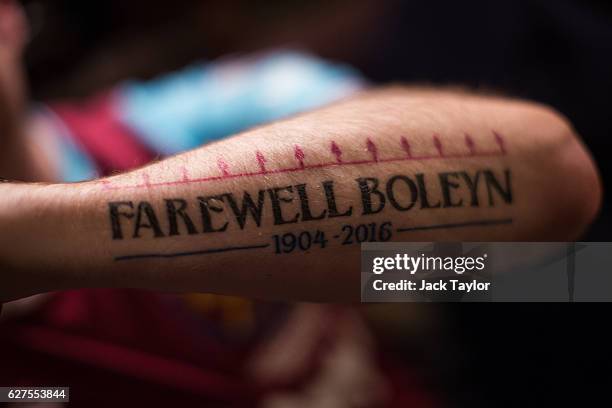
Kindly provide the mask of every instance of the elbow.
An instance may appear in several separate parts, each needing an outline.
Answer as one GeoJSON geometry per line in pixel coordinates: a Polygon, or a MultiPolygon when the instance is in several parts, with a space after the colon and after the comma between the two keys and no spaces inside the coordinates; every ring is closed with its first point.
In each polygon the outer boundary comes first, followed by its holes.
{"type": "Polygon", "coordinates": [[[568,120],[561,114],[549,108],[536,106],[535,128],[540,130],[534,137],[541,139],[537,155],[541,161],[540,165],[543,170],[540,187],[539,204],[537,214],[543,222],[542,238],[555,241],[569,241],[579,239],[598,215],[602,201],[602,183],[595,163],[590,153],[568,120]]]}

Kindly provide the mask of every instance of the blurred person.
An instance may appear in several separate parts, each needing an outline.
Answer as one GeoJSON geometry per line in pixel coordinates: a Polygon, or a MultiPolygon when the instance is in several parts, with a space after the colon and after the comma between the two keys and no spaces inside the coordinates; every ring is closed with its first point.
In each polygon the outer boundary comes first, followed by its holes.
{"type": "MultiPolygon", "coordinates": [[[[576,237],[594,216],[599,202],[594,166],[568,125],[556,113],[537,105],[456,91],[396,88],[353,94],[365,85],[354,71],[294,52],[279,52],[197,66],[152,82],[123,84],[82,104],[52,103],[39,109],[25,124],[19,80],[7,79],[4,107],[7,145],[18,146],[1,161],[8,164],[3,177],[31,181],[80,181],[141,167],[161,155],[173,157],[125,174],[88,183],[39,185],[6,184],[2,186],[2,222],[22,243],[38,241],[36,254],[28,246],[17,246],[0,260],[5,266],[4,300],[48,290],[94,286],[194,290],[284,300],[353,298],[357,247],[337,248],[336,256],[321,260],[314,251],[283,259],[264,253],[252,257],[213,255],[205,259],[210,275],[201,274],[201,259],[139,261],[128,265],[108,262],[108,254],[121,255],[108,240],[108,201],[115,239],[146,237],[125,243],[131,254],[162,253],[169,247],[178,253],[195,250],[188,238],[194,228],[180,198],[198,195],[197,180],[242,173],[261,177],[225,181],[211,192],[225,195],[229,212],[229,195],[263,188],[271,203],[289,202],[269,187],[306,193],[304,184],[339,178],[334,190],[326,183],[327,215],[348,216],[349,208],[361,202],[347,186],[363,175],[354,168],[341,166],[364,159],[373,167],[381,156],[398,150],[407,156],[428,145],[432,126],[441,130],[430,147],[441,156],[473,149],[468,141],[504,153],[503,157],[482,158],[483,162],[457,159],[460,165],[488,179],[498,194],[498,207],[464,209],[459,214],[447,209],[421,219],[441,222],[464,220],[474,215],[516,215],[517,222],[508,226],[416,234],[420,239],[570,239],[576,237]],[[180,155],[174,155],[251,127],[337,100],[346,101],[180,155]],[[337,163],[298,177],[275,173],[275,169],[305,170],[313,158],[325,163],[328,155],[337,163]],[[527,197],[515,208],[505,167],[513,167],[514,196],[527,197]],[[163,229],[153,220],[168,210],[173,215],[163,229]],[[269,277],[262,281],[249,275],[248,266],[269,277]],[[478,173],[483,166],[500,168],[502,173],[478,173]],[[545,184],[557,176],[567,181],[559,187],[545,184]],[[545,204],[565,200],[555,212],[545,204]],[[511,140],[493,137],[493,127],[511,140]],[[466,128],[475,136],[464,140],[466,128]],[[400,143],[407,134],[412,145],[400,143]],[[80,244],[89,251],[73,251],[80,244]],[[334,136],[331,152],[326,147],[334,136]]],[[[283,305],[207,295],[167,296],[133,290],[97,290],[61,292],[45,300],[44,308],[4,324],[1,353],[12,371],[7,379],[46,384],[55,377],[27,366],[24,361],[38,361],[37,367],[60,367],[72,387],[94,394],[93,377],[120,390],[119,382],[125,377],[140,385],[135,401],[148,391],[154,399],[172,395],[172,390],[182,390],[188,402],[203,397],[219,402],[243,404],[255,397],[268,406],[367,406],[393,402],[423,406],[434,404],[401,370],[382,369],[368,334],[351,308],[311,305],[289,309],[283,305]],[[151,339],[152,328],[177,340],[151,339]],[[151,384],[165,385],[165,389],[150,391],[151,384]],[[115,382],[108,373],[119,373],[115,382]]],[[[370,174],[385,179],[397,173],[449,171],[444,163],[399,162],[370,168],[370,174]]],[[[256,215],[243,209],[242,225],[210,243],[230,243],[277,231],[269,226],[255,230],[256,215]]],[[[324,230],[342,223],[322,218],[320,208],[301,207],[301,218],[324,230]]],[[[383,199],[369,178],[359,183],[364,211],[376,212],[365,196],[383,199]]],[[[223,211],[219,196],[205,205],[210,214],[223,211]]],[[[275,222],[292,224],[273,208],[275,222]]],[[[18,56],[6,61],[19,73],[18,56]]],[[[223,224],[202,227],[224,233],[223,224]]],[[[397,220],[402,215],[385,211],[382,215],[397,220]]],[[[3,248],[16,238],[3,235],[3,248]]],[[[9,1],[2,4],[18,16],[9,1]]]]}
{"type": "MultiPolygon", "coordinates": [[[[129,379],[131,390],[138,395],[133,402],[154,401],[170,397],[174,402],[212,401],[243,404],[255,397],[268,406],[316,406],[325,403],[367,405],[390,398],[389,382],[384,379],[372,347],[372,339],[356,314],[348,308],[311,305],[296,306],[275,302],[253,302],[246,299],[212,295],[158,295],[132,290],[82,290],[28,298],[10,305],[5,312],[0,338],[3,363],[0,378],[3,384],[54,383],[59,377],[81,391],[72,398],[77,403],[91,400],[96,393],[94,383],[116,388],[114,394],[95,398],[100,405],[122,394],[122,385],[129,379]],[[152,338],[152,329],[161,336],[152,338]]],[[[65,102],[37,105],[32,113],[26,113],[21,54],[27,35],[25,20],[16,2],[2,2],[2,110],[2,176],[15,180],[30,181],[81,181],[140,166],[162,155],[170,155],[231,134],[254,125],[347,96],[363,87],[363,80],[350,68],[325,63],[305,54],[280,51],[210,64],[196,64],[175,74],[147,83],[130,82],[79,103],[65,102]],[[177,134],[172,140],[164,138],[165,132],[177,134]]],[[[404,400],[428,404],[429,397],[416,385],[401,393],[404,400]]]]}

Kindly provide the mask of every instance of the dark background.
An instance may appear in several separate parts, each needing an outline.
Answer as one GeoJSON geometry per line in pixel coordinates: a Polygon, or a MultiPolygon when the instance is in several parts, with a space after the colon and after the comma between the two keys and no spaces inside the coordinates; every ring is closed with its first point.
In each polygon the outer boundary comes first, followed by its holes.
{"type": "MultiPolygon", "coordinates": [[[[593,153],[601,172],[605,191],[609,191],[612,178],[612,153],[610,148],[612,133],[612,2],[555,0],[441,1],[284,1],[252,2],[246,0],[161,2],[139,0],[94,2],[73,0],[24,1],[32,26],[32,38],[26,56],[32,97],[38,100],[85,96],[129,77],[149,78],[197,60],[210,59],[231,53],[243,53],[276,46],[297,46],[325,57],[350,63],[374,83],[413,82],[440,84],[466,84],[475,88],[493,90],[550,104],[568,117],[593,153]]],[[[584,406],[590,398],[602,397],[610,381],[612,337],[608,329],[611,309],[608,305],[529,304],[483,305],[452,304],[419,306],[399,305],[385,309],[385,313],[400,316],[399,322],[376,327],[384,345],[418,370],[432,389],[455,406],[535,405],[536,399],[549,404],[573,402],[584,406]],[[401,316],[413,316],[416,309],[422,321],[431,319],[420,332],[403,326],[401,316]]],[[[605,196],[601,214],[583,240],[612,242],[610,204],[605,196]]]]}

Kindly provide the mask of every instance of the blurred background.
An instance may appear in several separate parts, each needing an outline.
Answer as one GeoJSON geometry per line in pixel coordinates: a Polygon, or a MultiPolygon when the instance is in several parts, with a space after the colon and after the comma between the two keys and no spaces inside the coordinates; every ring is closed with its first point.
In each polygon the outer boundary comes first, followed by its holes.
{"type": "MultiPolygon", "coordinates": [[[[551,104],[569,118],[592,152],[602,174],[605,191],[610,191],[612,176],[612,3],[608,1],[571,1],[567,0],[427,1],[274,0],[265,2],[230,0],[164,2],[147,0],[88,2],[73,0],[23,1],[31,26],[31,39],[25,55],[31,97],[39,102],[87,97],[127,79],[150,79],[199,61],[207,62],[231,55],[242,55],[281,47],[307,51],[324,59],[350,65],[373,85],[393,82],[464,85],[477,89],[494,91],[551,104]]],[[[608,329],[609,305],[527,304],[450,304],[414,305],[373,306],[367,310],[370,324],[383,349],[410,366],[424,387],[451,406],[531,405],[537,397],[548,403],[584,402],[603,393],[610,382],[612,335],[608,329]]],[[[601,214],[583,240],[612,241],[610,204],[605,197],[601,214]]]]}

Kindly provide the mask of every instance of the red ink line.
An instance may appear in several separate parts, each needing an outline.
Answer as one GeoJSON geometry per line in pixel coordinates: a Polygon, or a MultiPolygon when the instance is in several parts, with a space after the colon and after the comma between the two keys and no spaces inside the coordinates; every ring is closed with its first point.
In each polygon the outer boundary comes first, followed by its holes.
{"type": "Polygon", "coordinates": [[[298,167],[267,170],[265,166],[266,159],[260,152],[256,152],[257,159],[260,166],[260,171],[254,172],[230,173],[228,164],[222,159],[218,159],[217,163],[222,175],[199,178],[179,180],[151,183],[148,174],[143,174],[145,185],[120,185],[114,186],[107,180],[101,180],[104,189],[123,189],[158,186],[165,186],[216,181],[231,178],[252,177],[267,174],[281,174],[329,167],[349,165],[370,165],[374,163],[383,163],[409,161],[418,161],[485,157],[494,157],[506,154],[504,140],[500,135],[494,132],[500,148],[492,151],[476,151],[475,147],[469,154],[461,153],[442,154],[442,146],[439,140],[434,136],[434,143],[438,148],[438,155],[412,156],[410,146],[405,138],[401,138],[401,145],[407,155],[401,157],[379,158],[376,146],[372,143],[373,149],[368,145],[368,149],[373,155],[372,159],[348,161],[342,161],[341,156],[342,152],[336,143],[332,142],[331,149],[337,161],[306,165],[303,161],[304,155],[303,151],[299,146],[295,146],[295,153],[298,163],[298,167]]]}
{"type": "Polygon", "coordinates": [[[229,171],[229,167],[227,163],[222,159],[218,159],[217,162],[217,164],[224,178],[225,177],[229,177],[230,175],[229,171]]]}
{"type": "Polygon", "coordinates": [[[408,158],[412,158],[411,148],[409,143],[407,139],[405,137],[401,137],[401,139],[400,141],[402,149],[405,151],[407,159],[408,158]]]}
{"type": "Polygon", "coordinates": [[[371,154],[372,156],[373,161],[376,162],[378,161],[378,153],[377,146],[368,138],[366,143],[367,149],[371,154]]]}
{"type": "MultiPolygon", "coordinates": [[[[229,174],[221,176],[213,176],[201,178],[191,179],[186,182],[181,180],[152,183],[149,186],[164,186],[177,185],[191,183],[199,183],[213,181],[217,181],[229,178],[235,178],[261,176],[263,174],[277,174],[297,172],[314,169],[339,166],[352,165],[363,165],[377,163],[371,160],[357,160],[346,162],[330,162],[311,165],[305,165],[304,168],[299,167],[269,170],[264,173],[260,171],[256,172],[249,172],[229,174]]],[[[403,157],[387,158],[379,159],[379,163],[399,162],[417,160],[415,161],[435,160],[439,160],[441,156],[435,155],[423,156],[409,158],[403,157]]],[[[500,151],[490,151],[486,152],[478,152],[473,155],[459,154],[449,154],[445,155],[444,159],[474,158],[472,157],[491,157],[500,156],[500,151]]],[[[125,189],[142,187],[142,185],[121,185],[117,186],[109,186],[108,189],[125,189]]]]}
{"type": "Polygon", "coordinates": [[[437,134],[434,134],[433,137],[433,143],[436,148],[438,152],[440,157],[444,157],[443,148],[442,144],[437,134]]]}
{"type": "Polygon", "coordinates": [[[496,141],[500,148],[500,151],[504,154],[506,153],[505,142],[504,138],[497,132],[493,130],[494,131],[492,131],[496,140],[496,141]]]}
{"type": "Polygon", "coordinates": [[[304,161],[305,156],[303,150],[297,145],[295,145],[294,151],[296,160],[298,161],[299,165],[300,168],[303,169],[305,168],[304,161]]]}
{"type": "Polygon", "coordinates": [[[331,152],[335,155],[337,163],[342,163],[342,157],[341,159],[342,152],[338,145],[333,141],[331,143],[331,152]]]}
{"type": "Polygon", "coordinates": [[[267,173],[267,171],[265,166],[266,160],[264,156],[260,151],[256,151],[256,158],[259,166],[262,173],[267,173]]]}
{"type": "Polygon", "coordinates": [[[471,137],[468,133],[465,133],[465,142],[470,152],[470,154],[474,155],[476,151],[475,148],[475,143],[471,137]]]}

